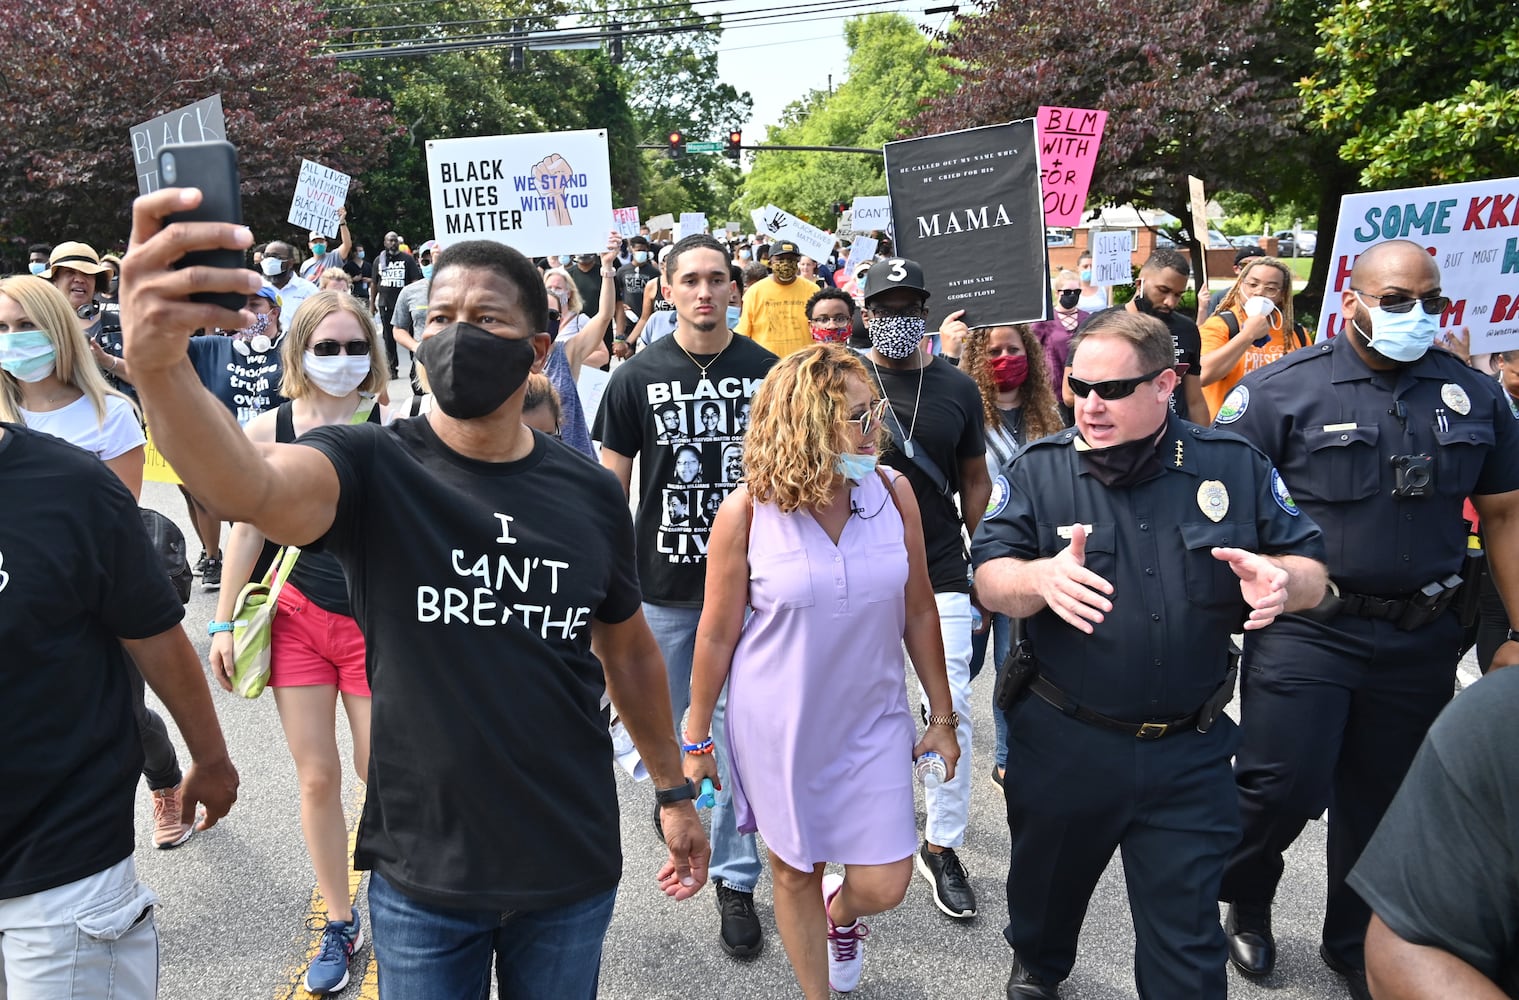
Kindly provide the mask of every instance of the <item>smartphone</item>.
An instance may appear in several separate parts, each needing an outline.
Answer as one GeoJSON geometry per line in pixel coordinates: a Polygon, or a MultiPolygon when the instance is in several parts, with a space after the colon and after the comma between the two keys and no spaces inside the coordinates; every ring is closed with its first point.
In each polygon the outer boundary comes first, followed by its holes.
{"type": "MultiPolygon", "coordinates": [[[[158,155],[159,176],[164,187],[194,187],[202,190],[203,198],[197,209],[170,214],[165,220],[166,224],[183,221],[242,223],[239,172],[235,147],[223,140],[163,146],[158,155]]],[[[188,252],[175,264],[176,268],[206,266],[240,270],[245,268],[244,252],[233,249],[188,252]]],[[[239,293],[198,292],[191,295],[193,301],[218,305],[230,310],[240,310],[247,305],[247,296],[239,293]]]]}

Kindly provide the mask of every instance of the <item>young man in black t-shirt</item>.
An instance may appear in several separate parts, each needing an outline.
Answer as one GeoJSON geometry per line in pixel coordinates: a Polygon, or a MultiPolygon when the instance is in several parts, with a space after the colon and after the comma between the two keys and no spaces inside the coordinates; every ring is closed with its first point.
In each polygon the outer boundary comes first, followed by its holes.
{"type": "Polygon", "coordinates": [[[1176,311],[1191,273],[1191,266],[1187,258],[1173,249],[1156,249],[1141,269],[1134,297],[1121,308],[1154,316],[1166,325],[1171,335],[1177,365],[1186,365],[1188,369],[1181,375],[1179,388],[1172,398],[1172,408],[1181,418],[1202,424],[1209,423],[1209,412],[1201,387],[1201,340],[1199,328],[1193,320],[1176,311]]]}
{"type": "MultiPolygon", "coordinates": [[[[730,459],[741,446],[743,431],[721,432],[739,426],[738,419],[776,359],[772,353],[726,328],[726,310],[732,286],[727,253],[711,236],[697,235],[679,241],[667,257],[665,296],[674,304],[677,322],[674,334],[656,341],[613,372],[592,432],[602,443],[602,461],[629,491],[635,457],[640,458],[640,494],[637,519],[639,572],[644,585],[644,611],[664,655],[675,722],[678,726],[689,704],[695,638],[704,595],[709,524],[698,516],[700,488],[726,496],[738,483],[742,465],[730,459]],[[709,431],[693,441],[697,427],[709,431]],[[716,419],[700,417],[716,410],[716,419]]],[[[752,898],[761,868],[753,834],[738,836],[728,791],[719,792],[712,819],[713,856],[711,874],[718,891],[721,945],[731,955],[745,959],[759,954],[764,943],[752,898]]],[[[725,701],[720,698],[711,736],[723,746],[722,717],[725,701]]],[[[686,733],[682,742],[692,746],[710,734],[686,733]]],[[[726,761],[718,757],[726,781],[726,761]]]]}
{"type": "Polygon", "coordinates": [[[132,705],[130,656],[174,717],[194,759],[181,784],[183,818],[192,822],[199,802],[206,803],[202,830],[224,816],[236,798],[237,783],[196,652],[180,625],[184,610],[140,522],[135,499],[110,470],[92,455],[21,425],[0,424],[0,681],[0,893],[0,997],[107,996],[148,1000],[156,995],[158,940],[152,912],[157,897],[135,877],[133,798],[143,757],[132,705]]]}
{"type": "Polygon", "coordinates": [[[320,427],[295,444],[254,446],[184,365],[185,334],[215,310],[186,301],[193,290],[244,290],[240,271],[189,280],[171,264],[185,250],[240,247],[248,232],[223,226],[192,227],[177,244],[161,231],[162,217],[183,204],[169,188],[137,200],[122,319],[141,397],[165,457],[187,473],[188,485],[230,519],[249,521],[274,542],[330,550],[344,567],[355,617],[365,635],[373,723],[368,790],[353,863],[371,871],[369,907],[384,996],[474,996],[496,960],[504,995],[592,999],[622,864],[611,748],[600,700],[607,693],[656,785],[670,857],[657,876],[667,896],[687,899],[705,883],[708,850],[673,733],[661,657],[642,615],[627,502],[615,479],[584,457],[522,422],[527,375],[545,364],[551,347],[546,289],[530,260],[497,242],[472,241],[451,245],[437,257],[419,355],[437,404],[424,416],[391,423],[320,427]],[[375,495],[406,495],[415,505],[374,504],[375,495]]]}
{"type": "Polygon", "coordinates": [[[640,235],[631,238],[628,243],[632,258],[631,262],[621,267],[616,275],[620,292],[621,322],[615,325],[617,335],[624,338],[637,320],[627,318],[627,310],[632,310],[635,317],[641,314],[645,288],[649,281],[659,281],[659,270],[653,259],[648,237],[640,235]]]}
{"type": "Polygon", "coordinates": [[[382,334],[386,349],[390,379],[396,379],[398,370],[398,356],[391,319],[397,298],[405,287],[423,277],[421,267],[411,254],[401,251],[399,235],[392,231],[384,236],[384,249],[374,262],[370,301],[371,310],[379,313],[382,334]]]}
{"type": "MultiPolygon", "coordinates": [[[[985,461],[984,414],[980,394],[974,380],[941,358],[926,355],[919,347],[925,334],[927,291],[921,266],[910,260],[889,257],[871,267],[863,313],[873,344],[865,360],[889,406],[887,424],[893,439],[880,460],[900,472],[911,482],[921,511],[928,568],[935,593],[955,714],[952,719],[963,757],[968,760],[972,741],[970,686],[973,599],[965,537],[973,534],[990,500],[991,487],[985,461]]],[[[952,918],[967,919],[976,914],[976,898],[955,849],[963,844],[968,821],[971,768],[962,768],[951,781],[925,788],[925,840],[915,862],[919,872],[931,884],[936,905],[952,918]]]]}

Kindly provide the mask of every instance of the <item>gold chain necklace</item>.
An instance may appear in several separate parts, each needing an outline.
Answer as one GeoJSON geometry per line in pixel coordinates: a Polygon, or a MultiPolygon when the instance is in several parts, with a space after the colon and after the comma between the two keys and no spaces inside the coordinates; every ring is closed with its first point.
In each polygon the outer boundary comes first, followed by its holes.
{"type": "Polygon", "coordinates": [[[709,368],[713,366],[731,344],[735,335],[730,330],[728,339],[720,350],[710,358],[706,365],[701,364],[679,341],[674,334],[670,334],[677,346],[700,371],[700,380],[710,381],[707,374],[709,368]]]}

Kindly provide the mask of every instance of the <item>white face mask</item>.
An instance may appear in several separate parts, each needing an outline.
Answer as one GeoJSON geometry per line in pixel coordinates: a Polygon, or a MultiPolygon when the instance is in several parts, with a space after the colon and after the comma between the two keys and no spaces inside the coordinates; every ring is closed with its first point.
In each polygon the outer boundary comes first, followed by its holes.
{"type": "Polygon", "coordinates": [[[284,268],[284,263],[279,257],[265,256],[260,263],[262,273],[266,276],[272,277],[280,275],[284,268]]]}
{"type": "Polygon", "coordinates": [[[306,375],[317,388],[333,397],[343,397],[353,392],[371,372],[370,356],[352,356],[344,354],[327,357],[319,357],[310,350],[303,352],[303,361],[306,375]]]}
{"type": "Polygon", "coordinates": [[[1272,312],[1277,310],[1275,303],[1269,298],[1257,295],[1248,298],[1244,301],[1243,306],[1246,316],[1250,318],[1264,316],[1269,317],[1272,312]]]}

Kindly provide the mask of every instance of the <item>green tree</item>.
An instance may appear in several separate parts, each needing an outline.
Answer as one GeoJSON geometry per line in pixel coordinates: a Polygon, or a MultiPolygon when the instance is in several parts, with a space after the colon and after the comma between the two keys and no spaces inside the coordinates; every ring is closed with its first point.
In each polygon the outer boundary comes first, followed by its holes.
{"type": "Polygon", "coordinates": [[[1313,72],[1299,84],[1309,126],[1336,140],[1340,157],[1357,170],[1359,185],[1368,190],[1453,182],[1512,175],[1519,160],[1519,6],[1488,0],[1340,0],[1319,21],[1313,72]]]}
{"type": "MultiPolygon", "coordinates": [[[[902,123],[917,112],[924,101],[944,93],[954,82],[941,64],[937,48],[905,17],[898,14],[874,14],[848,20],[844,27],[849,52],[844,81],[832,94],[816,90],[788,107],[781,123],[769,129],[766,144],[878,147],[903,135],[902,123]]],[[[830,205],[861,195],[885,194],[886,190],[882,158],[860,154],[765,151],[756,153],[737,208],[745,210],[772,204],[826,226],[837,222],[830,205]]]]}

